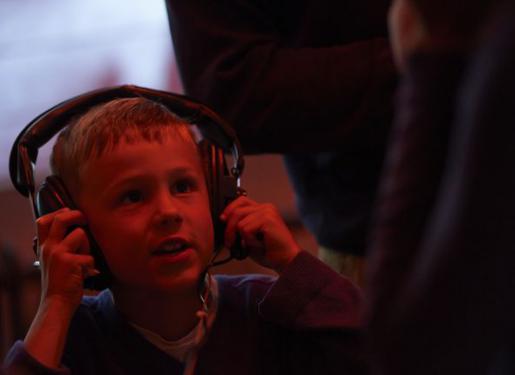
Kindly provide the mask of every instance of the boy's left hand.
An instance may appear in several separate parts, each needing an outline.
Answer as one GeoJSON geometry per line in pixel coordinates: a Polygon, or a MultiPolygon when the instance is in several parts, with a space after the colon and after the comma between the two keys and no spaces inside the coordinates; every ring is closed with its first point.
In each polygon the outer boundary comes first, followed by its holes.
{"type": "Polygon", "coordinates": [[[302,250],[296,242],[280,215],[276,207],[271,204],[260,204],[244,196],[241,196],[229,204],[225,209],[220,218],[226,223],[225,236],[225,245],[228,249],[233,245],[237,231],[241,236],[242,244],[248,251],[251,258],[261,265],[275,270],[279,274],[288,263],[302,250]]]}

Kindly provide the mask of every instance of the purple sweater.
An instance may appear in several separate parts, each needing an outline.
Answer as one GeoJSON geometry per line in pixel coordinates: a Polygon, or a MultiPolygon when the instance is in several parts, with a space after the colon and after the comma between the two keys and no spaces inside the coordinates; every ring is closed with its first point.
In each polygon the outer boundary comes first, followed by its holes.
{"type": "MultiPolygon", "coordinates": [[[[217,276],[220,295],[217,317],[207,342],[200,352],[196,374],[350,374],[364,374],[363,362],[360,357],[358,329],[360,324],[361,295],[355,286],[309,254],[304,251],[291,263],[279,278],[260,275],[230,276],[217,276]]],[[[62,362],[65,368],[60,370],[53,370],[44,367],[28,355],[20,341],[15,344],[6,358],[4,370],[8,373],[57,374],[182,374],[183,365],[155,347],[133,329],[115,308],[110,293],[107,289],[98,296],[84,298],[72,321],[62,362]]]]}

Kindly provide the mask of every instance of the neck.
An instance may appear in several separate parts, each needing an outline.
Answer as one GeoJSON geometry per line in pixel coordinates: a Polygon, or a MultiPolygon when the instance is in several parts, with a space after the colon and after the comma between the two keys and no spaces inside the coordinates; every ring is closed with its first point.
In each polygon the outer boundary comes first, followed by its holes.
{"type": "Polygon", "coordinates": [[[197,290],[183,291],[180,293],[174,293],[155,291],[127,289],[115,286],[112,289],[116,306],[125,316],[130,322],[156,333],[168,340],[177,340],[189,333],[195,327],[198,322],[196,312],[201,308],[201,304],[197,290]]]}

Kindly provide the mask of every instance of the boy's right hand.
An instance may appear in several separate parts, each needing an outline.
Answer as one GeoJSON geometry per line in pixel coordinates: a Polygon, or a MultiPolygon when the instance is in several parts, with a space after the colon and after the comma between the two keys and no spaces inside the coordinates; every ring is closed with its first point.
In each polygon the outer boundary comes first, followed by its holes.
{"type": "Polygon", "coordinates": [[[62,307],[69,308],[69,314],[73,313],[79,304],[83,294],[83,281],[85,277],[93,275],[98,272],[94,268],[94,259],[89,253],[89,244],[85,230],[79,227],[86,225],[86,218],[80,211],[64,208],[45,215],[37,219],[38,243],[38,254],[41,267],[41,303],[50,303],[55,302],[62,307]]]}
{"type": "Polygon", "coordinates": [[[45,366],[52,368],[59,367],[71,319],[81,300],[83,293],[83,281],[85,277],[96,273],[93,257],[89,253],[89,243],[84,229],[77,227],[86,225],[86,219],[80,211],[64,208],[37,218],[38,244],[38,253],[41,269],[41,296],[40,305],[24,340],[24,345],[27,351],[32,357],[45,366]]]}

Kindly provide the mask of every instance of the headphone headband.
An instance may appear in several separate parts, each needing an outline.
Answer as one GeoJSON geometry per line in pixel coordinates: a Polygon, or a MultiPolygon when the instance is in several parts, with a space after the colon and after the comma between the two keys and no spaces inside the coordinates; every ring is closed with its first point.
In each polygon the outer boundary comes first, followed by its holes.
{"type": "Polygon", "coordinates": [[[243,170],[244,166],[240,144],[232,128],[220,116],[203,104],[186,96],[173,93],[130,85],[123,85],[90,91],[62,102],[39,115],[27,125],[17,137],[11,150],[9,165],[11,181],[18,192],[27,197],[34,192],[34,184],[33,167],[36,162],[39,149],[68,124],[71,119],[77,115],[83,113],[96,105],[108,102],[114,99],[140,97],[160,103],[169,109],[175,114],[190,123],[197,125],[203,137],[222,148],[227,153],[232,153],[234,164],[230,172],[237,178],[243,170]]]}

